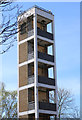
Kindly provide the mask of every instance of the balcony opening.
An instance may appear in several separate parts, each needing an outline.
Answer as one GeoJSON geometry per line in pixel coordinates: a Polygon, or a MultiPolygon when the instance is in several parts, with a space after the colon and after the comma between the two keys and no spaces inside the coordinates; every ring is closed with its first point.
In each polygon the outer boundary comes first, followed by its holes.
{"type": "Polygon", "coordinates": [[[40,87],[38,90],[38,98],[39,102],[43,102],[52,103],[56,103],[56,94],[55,90],[51,89],[45,88],[40,87]]]}
{"type": "Polygon", "coordinates": [[[49,71],[49,68],[53,67],[53,66],[42,63],[39,62],[38,65],[38,82],[44,84],[52,85],[55,86],[55,78],[53,77],[51,77],[52,73],[53,75],[52,71],[49,71]],[[50,75],[50,76],[49,76],[49,75],[50,75]]]}
{"type": "Polygon", "coordinates": [[[43,31],[45,31],[51,33],[52,33],[52,23],[51,25],[52,21],[39,15],[37,17],[37,27],[43,31]]]}
{"type": "Polygon", "coordinates": [[[28,60],[35,58],[34,57],[34,40],[29,41],[27,42],[28,50],[27,49],[28,53],[28,60]]]}
{"type": "Polygon", "coordinates": [[[29,17],[27,17],[27,30],[28,32],[32,30],[33,28],[33,15],[29,17]]]}
{"type": "Polygon", "coordinates": [[[28,102],[30,102],[34,101],[34,87],[30,88],[28,90],[28,102]]]}
{"type": "MultiPolygon", "coordinates": [[[[54,102],[52,102],[48,99],[50,99],[50,94],[49,96],[50,92],[51,91],[53,91],[51,89],[39,87],[38,92],[38,97],[39,105],[39,109],[47,110],[56,111],[56,103],[54,102]]],[[[53,96],[53,101],[55,99],[53,96]]]]}
{"type": "Polygon", "coordinates": [[[45,20],[42,20],[38,19],[37,24],[37,28],[43,31],[46,31],[47,33],[47,25],[45,20]]]}
{"type": "Polygon", "coordinates": [[[53,40],[52,27],[51,23],[52,21],[39,15],[37,17],[37,34],[43,37],[45,37],[49,39],[53,40]]]}
{"type": "Polygon", "coordinates": [[[26,22],[24,22],[20,27],[20,34],[22,34],[26,33],[26,22]]]}
{"type": "Polygon", "coordinates": [[[38,52],[38,56],[41,60],[42,59],[49,61],[54,62],[53,49],[53,44],[50,43],[42,40],[38,39],[38,46],[37,44],[38,52]]]}
{"type": "Polygon", "coordinates": [[[28,78],[27,81],[28,79],[28,84],[30,84],[34,83],[34,63],[30,63],[29,65],[28,63],[28,78]]]}
{"type": "Polygon", "coordinates": [[[35,104],[34,100],[35,102],[34,97],[34,87],[30,88],[28,90],[28,110],[36,109],[35,108],[35,104]]]}
{"type": "Polygon", "coordinates": [[[41,76],[48,77],[48,66],[46,64],[40,63],[38,65],[38,75],[41,76]]]}
{"type": "Polygon", "coordinates": [[[45,102],[49,103],[49,89],[40,87],[38,90],[38,98],[39,102],[45,102]]]}
{"type": "Polygon", "coordinates": [[[20,27],[19,31],[20,29],[20,34],[22,35],[29,32],[30,31],[32,31],[34,29],[33,24],[33,16],[29,16],[31,17],[27,17],[27,19],[21,20],[19,24],[19,29],[20,27]]]}
{"type": "Polygon", "coordinates": [[[45,77],[54,79],[54,67],[51,65],[46,64],[42,63],[39,62],[38,65],[38,75],[43,76],[45,77]]]}
{"type": "Polygon", "coordinates": [[[20,28],[20,34],[23,34],[32,30],[33,28],[33,15],[28,17],[26,18],[28,19],[21,20],[19,24],[20,28]]]}
{"type": "Polygon", "coordinates": [[[18,25],[19,31],[19,41],[26,39],[28,37],[32,36],[34,34],[34,30],[33,19],[33,15],[31,15],[31,16],[23,19],[19,21],[18,25]]]}
{"type": "Polygon", "coordinates": [[[53,44],[49,43],[49,42],[38,39],[38,46],[37,47],[39,52],[41,52],[45,53],[49,55],[53,55],[53,44]]]}
{"type": "Polygon", "coordinates": [[[43,45],[38,44],[38,51],[44,53],[48,54],[47,53],[47,46],[43,44],[43,45]]]}

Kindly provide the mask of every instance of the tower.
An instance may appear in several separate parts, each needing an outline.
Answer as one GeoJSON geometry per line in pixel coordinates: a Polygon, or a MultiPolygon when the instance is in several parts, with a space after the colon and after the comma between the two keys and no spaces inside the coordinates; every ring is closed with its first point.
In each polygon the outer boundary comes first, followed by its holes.
{"type": "Polygon", "coordinates": [[[33,7],[29,9],[22,14],[21,13],[18,17],[18,30],[19,28],[18,37],[18,117],[21,118],[32,118],[33,120],[36,118],[38,118],[42,120],[50,120],[50,118],[54,116],[54,119],[58,118],[57,117],[57,86],[56,73],[55,46],[54,20],[54,16],[51,12],[37,6],[33,6],[33,7]]]}

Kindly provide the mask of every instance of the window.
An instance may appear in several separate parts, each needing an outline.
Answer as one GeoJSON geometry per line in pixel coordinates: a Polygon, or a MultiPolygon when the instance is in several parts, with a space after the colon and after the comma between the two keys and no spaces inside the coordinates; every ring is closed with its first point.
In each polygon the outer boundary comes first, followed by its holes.
{"type": "Polygon", "coordinates": [[[51,45],[47,47],[47,52],[49,55],[53,55],[53,45],[51,45]]]}
{"type": "Polygon", "coordinates": [[[47,32],[52,33],[52,23],[48,23],[50,24],[47,24],[47,32]]]}
{"type": "Polygon", "coordinates": [[[26,33],[26,23],[23,23],[21,26],[21,31],[20,29],[21,33],[22,34],[26,33]]]}
{"type": "Polygon", "coordinates": [[[54,69],[55,68],[52,67],[48,68],[48,78],[52,78],[53,80],[54,76],[54,69]]]}

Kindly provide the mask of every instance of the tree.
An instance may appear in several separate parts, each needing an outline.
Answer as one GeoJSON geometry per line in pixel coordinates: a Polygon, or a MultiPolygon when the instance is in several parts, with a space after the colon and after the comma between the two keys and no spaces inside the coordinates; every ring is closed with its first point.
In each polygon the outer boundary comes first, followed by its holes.
{"type": "Polygon", "coordinates": [[[72,110],[71,117],[75,119],[74,120],[76,119],[77,120],[77,118],[80,118],[80,108],[79,110],[78,106],[74,106],[72,110]]]}
{"type": "MultiPolygon", "coordinates": [[[[80,112],[79,108],[75,105],[74,104],[74,97],[70,91],[66,89],[62,88],[59,88],[57,92],[57,96],[58,106],[58,116],[59,120],[61,118],[72,118],[77,119],[75,118],[80,118],[80,112]]],[[[51,93],[50,97],[50,101],[54,102],[55,100],[54,95],[51,91],[50,95],[51,93]]]]}
{"type": "MultiPolygon", "coordinates": [[[[74,100],[73,95],[71,95],[70,91],[69,91],[65,89],[60,89],[59,87],[58,92],[58,116],[59,120],[61,118],[68,118],[70,119],[66,119],[69,120],[71,119],[69,118],[74,118],[74,120],[78,118],[80,118],[80,111],[78,107],[74,105],[74,100]]],[[[15,91],[10,92],[5,90],[5,86],[6,85],[2,84],[2,117],[5,118],[5,117],[8,118],[16,118],[17,116],[17,92],[15,91]]],[[[50,95],[51,99],[50,97],[50,100],[54,101],[54,95],[50,95]]],[[[53,94],[52,92],[51,94],[53,94]]]]}
{"type": "Polygon", "coordinates": [[[2,46],[2,51],[1,49],[0,54],[2,54],[9,50],[14,44],[14,42],[18,41],[17,40],[17,31],[18,33],[17,26],[17,18],[19,14],[23,12],[24,11],[21,11],[22,6],[20,6],[15,2],[12,1],[14,0],[1,0],[0,3],[1,12],[0,13],[2,17],[2,20],[0,24],[0,46],[2,46]]]}
{"type": "Polygon", "coordinates": [[[16,118],[17,116],[17,92],[15,91],[9,91],[5,90],[5,86],[3,83],[2,88],[2,118],[16,118]]]}
{"type": "Polygon", "coordinates": [[[74,118],[75,119],[80,118],[80,109],[76,106],[74,101],[74,97],[70,91],[66,89],[59,88],[58,91],[58,115],[59,119],[63,117],[68,118],[74,118]]]}
{"type": "Polygon", "coordinates": [[[72,110],[73,105],[72,107],[73,104],[73,100],[74,101],[73,97],[70,92],[71,91],[67,91],[69,90],[59,88],[58,91],[58,116],[59,118],[63,116],[69,116],[70,115],[69,111],[72,110]]]}

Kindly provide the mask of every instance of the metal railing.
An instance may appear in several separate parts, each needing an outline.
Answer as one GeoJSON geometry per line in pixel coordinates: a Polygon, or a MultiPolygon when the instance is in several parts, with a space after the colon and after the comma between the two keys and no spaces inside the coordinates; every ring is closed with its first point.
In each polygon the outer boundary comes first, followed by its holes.
{"type": "Polygon", "coordinates": [[[38,50],[38,58],[43,59],[49,61],[54,62],[54,56],[50,55],[46,53],[40,52],[38,50]]]}
{"type": "Polygon", "coordinates": [[[28,78],[28,84],[30,84],[34,83],[34,75],[30,76],[28,78]]]}
{"type": "MultiPolygon", "coordinates": [[[[41,83],[50,85],[55,86],[55,79],[44,77],[46,76],[39,76],[38,74],[38,82],[41,83]]],[[[32,75],[28,77],[28,84],[30,84],[34,83],[34,75],[32,75]]]]}
{"type": "Polygon", "coordinates": [[[35,109],[35,103],[36,102],[32,101],[28,103],[28,110],[32,110],[35,109]]]}
{"type": "Polygon", "coordinates": [[[48,110],[52,111],[56,111],[56,104],[54,103],[43,102],[39,102],[39,109],[48,110]]]}
{"type": "Polygon", "coordinates": [[[34,58],[34,51],[30,52],[32,53],[28,53],[28,60],[29,60],[33,58],[34,58]]]}
{"type": "MultiPolygon", "coordinates": [[[[53,40],[53,34],[46,31],[42,30],[38,27],[37,28],[37,35],[48,38],[48,39],[53,40]]],[[[34,29],[31,30],[27,32],[27,37],[29,37],[33,35],[34,35],[34,29]]]]}
{"type": "Polygon", "coordinates": [[[43,76],[38,76],[38,82],[41,83],[49,85],[55,86],[55,79],[50,78],[43,76]]]}
{"type": "Polygon", "coordinates": [[[27,37],[29,37],[33,35],[34,35],[34,29],[31,30],[27,32],[27,37]]]}
{"type": "Polygon", "coordinates": [[[53,34],[46,31],[42,30],[38,27],[37,28],[37,35],[47,38],[51,40],[53,40],[53,34]]]}

